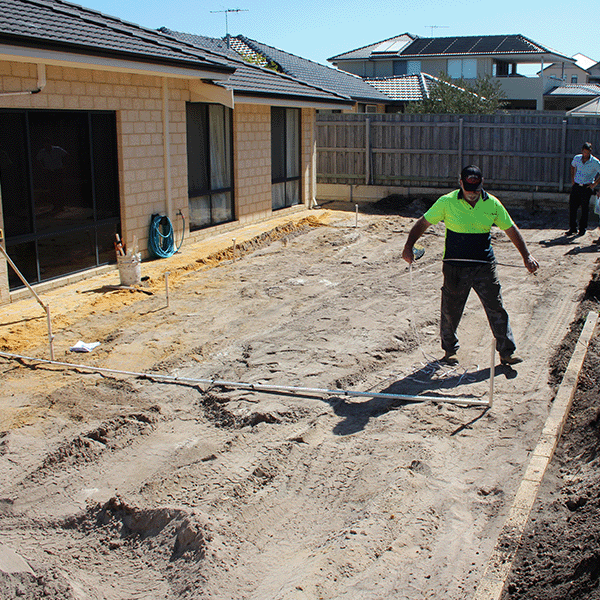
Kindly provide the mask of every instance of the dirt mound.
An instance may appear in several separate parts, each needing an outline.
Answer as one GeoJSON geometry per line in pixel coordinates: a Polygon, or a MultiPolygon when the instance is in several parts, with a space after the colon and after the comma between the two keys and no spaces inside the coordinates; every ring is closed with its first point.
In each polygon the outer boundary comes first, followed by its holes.
{"type": "MultiPolygon", "coordinates": [[[[587,600],[600,598],[600,457],[600,411],[598,407],[598,391],[600,387],[600,334],[591,340],[580,376],[572,408],[552,463],[548,469],[503,596],[505,600],[587,600]]],[[[589,311],[600,311],[600,266],[598,266],[584,294],[578,310],[578,316],[553,358],[552,378],[556,382],[560,381],[589,311]]]]}

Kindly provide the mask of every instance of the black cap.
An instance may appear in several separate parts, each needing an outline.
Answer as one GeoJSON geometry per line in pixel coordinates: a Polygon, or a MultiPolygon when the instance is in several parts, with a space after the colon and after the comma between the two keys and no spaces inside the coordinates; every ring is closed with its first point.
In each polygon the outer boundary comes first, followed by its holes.
{"type": "Polygon", "coordinates": [[[481,171],[478,167],[473,165],[469,165],[464,168],[461,173],[461,179],[463,187],[467,191],[478,191],[482,189],[482,180],[483,180],[481,171]]]}

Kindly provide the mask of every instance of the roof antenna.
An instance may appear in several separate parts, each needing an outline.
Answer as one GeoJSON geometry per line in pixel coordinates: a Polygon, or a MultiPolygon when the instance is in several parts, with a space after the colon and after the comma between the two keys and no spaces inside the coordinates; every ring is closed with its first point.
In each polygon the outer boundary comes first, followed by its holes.
{"type": "Polygon", "coordinates": [[[230,36],[228,28],[228,13],[248,12],[248,9],[242,9],[236,8],[238,9],[226,9],[222,10],[210,11],[212,13],[225,13],[226,29],[226,38],[227,48],[230,48],[230,36]]]}
{"type": "Polygon", "coordinates": [[[431,30],[431,37],[434,37],[434,31],[435,29],[444,28],[448,28],[449,26],[430,25],[425,27],[429,27],[431,30]]]}

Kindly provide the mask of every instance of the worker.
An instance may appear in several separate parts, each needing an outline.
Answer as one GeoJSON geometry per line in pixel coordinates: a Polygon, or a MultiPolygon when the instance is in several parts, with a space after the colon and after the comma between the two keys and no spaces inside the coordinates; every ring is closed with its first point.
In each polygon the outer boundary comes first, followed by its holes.
{"type": "Polygon", "coordinates": [[[583,144],[581,154],[575,155],[572,161],[570,170],[571,174],[572,186],[569,199],[569,229],[565,235],[577,234],[580,236],[585,235],[588,223],[589,205],[590,198],[594,192],[594,188],[600,183],[600,160],[592,155],[592,147],[591,143],[587,142],[583,144]],[[577,214],[580,207],[581,213],[579,223],[579,230],[577,230],[577,214]]]}
{"type": "Polygon", "coordinates": [[[535,274],[540,265],[530,253],[520,232],[507,211],[498,199],[484,190],[481,170],[477,166],[469,165],[462,170],[459,181],[460,189],[440,197],[426,213],[416,221],[410,231],[401,256],[410,264],[415,260],[413,248],[415,243],[431,225],[443,221],[446,228],[440,325],[441,343],[445,354],[442,360],[448,364],[458,364],[459,343],[456,333],[471,287],[477,293],[485,310],[491,329],[496,340],[496,347],[502,364],[513,365],[522,362],[522,358],[515,354],[516,346],[508,315],[503,305],[495,258],[491,243],[491,226],[495,225],[502,229],[518,250],[528,271],[535,274]]]}

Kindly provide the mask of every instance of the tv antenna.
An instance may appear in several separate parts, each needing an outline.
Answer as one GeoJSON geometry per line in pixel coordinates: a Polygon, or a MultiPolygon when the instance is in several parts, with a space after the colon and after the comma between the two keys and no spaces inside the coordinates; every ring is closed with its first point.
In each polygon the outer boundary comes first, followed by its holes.
{"type": "Polygon", "coordinates": [[[222,10],[210,11],[212,13],[225,13],[226,29],[226,36],[228,40],[229,38],[228,23],[228,14],[231,13],[247,12],[249,10],[247,9],[242,9],[236,8],[238,9],[226,9],[222,10]]]}
{"type": "Polygon", "coordinates": [[[429,27],[431,30],[431,37],[434,37],[434,30],[441,28],[448,28],[449,26],[430,25],[425,27],[429,27]]]}

